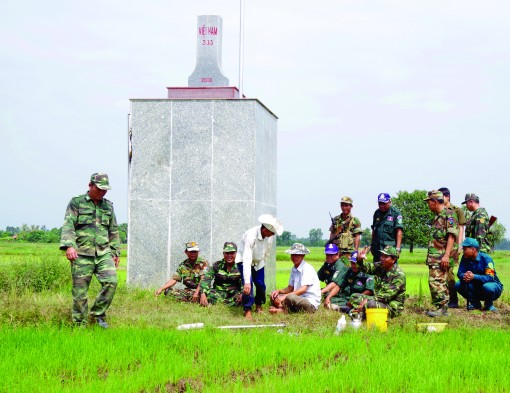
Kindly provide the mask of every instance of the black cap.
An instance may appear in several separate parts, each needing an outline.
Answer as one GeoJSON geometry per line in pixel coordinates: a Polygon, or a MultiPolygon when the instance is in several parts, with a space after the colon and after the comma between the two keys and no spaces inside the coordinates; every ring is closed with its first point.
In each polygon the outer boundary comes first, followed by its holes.
{"type": "Polygon", "coordinates": [[[450,190],[446,187],[442,187],[437,190],[441,191],[445,196],[450,196],[450,190]]]}

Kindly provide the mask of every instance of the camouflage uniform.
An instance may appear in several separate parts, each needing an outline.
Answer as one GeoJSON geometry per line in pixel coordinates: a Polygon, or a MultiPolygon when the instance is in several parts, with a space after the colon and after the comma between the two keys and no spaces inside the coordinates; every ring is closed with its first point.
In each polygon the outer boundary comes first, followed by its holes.
{"type": "MultiPolygon", "coordinates": [[[[458,304],[458,297],[455,288],[456,276],[455,278],[454,266],[450,266],[447,274],[447,278],[450,298],[450,303],[454,304],[458,304]]],[[[458,226],[463,226],[466,224],[466,220],[464,212],[461,208],[454,205],[450,203],[450,204],[447,208],[451,210],[456,215],[458,222],[458,226]]],[[[453,253],[452,257],[454,261],[454,265],[458,265],[459,259],[459,252],[458,247],[453,253]]]]}
{"type": "Polygon", "coordinates": [[[180,301],[191,302],[193,299],[193,295],[201,280],[208,268],[208,264],[206,260],[200,257],[199,256],[194,264],[188,259],[184,260],[179,266],[171,278],[178,282],[182,282],[186,288],[181,289],[177,289],[174,287],[165,290],[165,295],[180,301]]]}
{"type": "Polygon", "coordinates": [[[357,293],[352,294],[350,298],[351,303],[354,308],[358,308],[363,300],[363,298],[376,303],[376,308],[387,308],[389,317],[395,317],[399,315],[404,308],[406,285],[406,279],[404,273],[395,262],[391,270],[387,271],[378,263],[360,262],[358,265],[359,270],[374,276],[374,296],[357,293]]]}
{"type": "MultiPolygon", "coordinates": [[[[433,304],[439,308],[447,306],[449,299],[449,292],[447,282],[448,271],[442,270],[440,265],[441,259],[445,253],[448,237],[450,234],[457,238],[458,234],[458,224],[456,215],[449,208],[444,208],[441,212],[436,214],[431,224],[430,232],[430,236],[426,263],[429,268],[429,286],[433,304]]],[[[449,257],[451,269],[454,265],[454,260],[452,256],[459,249],[455,240],[449,257]]]]}
{"type": "Polygon", "coordinates": [[[338,295],[331,299],[332,304],[335,298],[335,304],[341,306],[345,306],[349,300],[352,295],[358,293],[360,294],[367,290],[374,292],[374,277],[363,272],[359,271],[355,273],[350,267],[346,273],[342,281],[338,285],[340,286],[341,290],[338,295]]]}
{"type": "MultiPolygon", "coordinates": [[[[338,285],[342,282],[347,271],[347,268],[339,258],[334,264],[330,264],[326,262],[322,266],[317,273],[319,280],[324,282],[327,284],[334,282],[338,285]]],[[[332,304],[338,304],[338,298],[339,294],[330,299],[332,304]]]]}
{"type": "Polygon", "coordinates": [[[343,220],[341,214],[333,218],[334,224],[330,225],[329,231],[338,237],[331,242],[338,246],[342,261],[348,265],[350,253],[354,251],[354,239],[357,234],[361,234],[363,232],[360,220],[351,214],[343,220]],[[345,240],[341,240],[345,237],[345,240]]]}
{"type": "Polygon", "coordinates": [[[373,226],[372,224],[373,236],[371,246],[372,253],[374,257],[374,261],[380,261],[380,250],[387,246],[396,246],[396,235],[397,229],[403,229],[403,219],[399,210],[391,205],[389,209],[385,214],[379,209],[376,210],[373,217],[373,226]]]}
{"type": "Polygon", "coordinates": [[[223,259],[214,263],[211,269],[206,272],[200,284],[201,290],[206,296],[209,303],[214,304],[220,301],[230,306],[241,305],[240,296],[243,288],[241,272],[236,264],[233,265],[230,271],[227,270],[226,261],[223,259]]]}
{"type": "Polygon", "coordinates": [[[73,197],[69,203],[66,212],[61,236],[60,249],[65,250],[70,247],[75,248],[79,257],[71,263],[73,286],[72,290],[73,298],[72,320],[78,324],[87,324],[88,305],[87,292],[93,275],[95,274],[102,287],[90,311],[93,316],[103,318],[112,301],[117,287],[117,275],[115,265],[112,257],[120,255],[119,247],[120,243],[117,225],[112,203],[106,199],[102,199],[96,206],[88,194],[73,197]]]}
{"type": "Polygon", "coordinates": [[[487,253],[491,253],[490,245],[488,240],[489,230],[489,217],[487,212],[482,206],[472,213],[472,214],[466,225],[466,237],[473,238],[477,240],[480,246],[480,251],[487,253]]]}

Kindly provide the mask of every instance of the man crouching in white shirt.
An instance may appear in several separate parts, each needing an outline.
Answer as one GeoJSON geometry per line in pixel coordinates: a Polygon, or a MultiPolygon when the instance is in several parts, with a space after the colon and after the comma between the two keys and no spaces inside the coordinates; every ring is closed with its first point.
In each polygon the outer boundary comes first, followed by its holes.
{"type": "Polygon", "coordinates": [[[270,313],[290,312],[297,312],[302,311],[310,313],[316,312],[320,304],[321,294],[320,283],[316,272],[314,268],[304,260],[305,255],[311,252],[303,245],[299,243],[294,243],[291,248],[285,252],[291,255],[291,259],[294,265],[292,269],[289,281],[289,285],[285,288],[273,291],[271,294],[272,305],[269,310],[270,313]]]}

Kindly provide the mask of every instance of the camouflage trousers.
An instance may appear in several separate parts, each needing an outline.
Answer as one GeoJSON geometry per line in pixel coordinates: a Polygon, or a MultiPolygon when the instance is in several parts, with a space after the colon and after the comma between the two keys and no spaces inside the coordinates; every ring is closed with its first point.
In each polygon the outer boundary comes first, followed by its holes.
{"type": "Polygon", "coordinates": [[[433,305],[439,308],[441,308],[448,305],[449,300],[448,275],[448,271],[444,271],[436,265],[429,265],[429,277],[428,281],[433,305]]]}
{"type": "MultiPolygon", "coordinates": [[[[172,288],[170,289],[165,291],[165,295],[178,301],[188,302],[192,302],[193,300],[193,295],[196,289],[190,288],[186,288],[180,289],[172,288]]],[[[199,296],[197,300],[198,301],[200,297],[201,291],[200,291],[198,296],[199,296]]]]}
{"type": "Polygon", "coordinates": [[[207,299],[209,303],[214,304],[221,302],[229,306],[237,306],[241,305],[241,297],[242,291],[235,293],[228,293],[223,291],[219,291],[215,289],[211,289],[207,295],[207,299]]]}
{"type": "Polygon", "coordinates": [[[96,257],[80,256],[71,263],[73,304],[72,315],[73,322],[77,324],[86,324],[88,316],[88,290],[93,275],[95,275],[102,288],[97,296],[93,305],[90,311],[94,317],[104,317],[112,301],[117,287],[117,274],[114,262],[110,253],[105,255],[96,257]]]}
{"type": "Polygon", "coordinates": [[[388,309],[388,316],[392,318],[400,314],[399,305],[398,301],[391,301],[387,304],[376,300],[374,296],[370,295],[366,295],[361,293],[353,293],[350,298],[349,301],[353,307],[353,309],[357,309],[361,304],[364,299],[367,299],[367,303],[366,303],[363,311],[364,313],[366,308],[371,308],[388,309]]]}

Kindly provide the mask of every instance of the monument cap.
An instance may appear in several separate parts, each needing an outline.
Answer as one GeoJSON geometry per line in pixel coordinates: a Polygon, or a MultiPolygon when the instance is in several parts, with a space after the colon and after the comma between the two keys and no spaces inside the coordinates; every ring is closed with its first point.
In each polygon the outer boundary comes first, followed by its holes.
{"type": "Polygon", "coordinates": [[[391,198],[389,194],[387,193],[380,193],[378,196],[378,202],[382,203],[386,203],[391,201],[391,198]]]}
{"type": "Polygon", "coordinates": [[[288,254],[294,255],[292,254],[301,255],[305,255],[310,253],[310,252],[303,244],[299,243],[294,243],[291,248],[285,251],[288,254]]]}
{"type": "Polygon", "coordinates": [[[236,252],[237,250],[237,245],[233,242],[225,242],[223,248],[223,252],[236,252]]]}
{"type": "Polygon", "coordinates": [[[200,251],[198,243],[194,241],[189,242],[185,243],[186,251],[200,251]]]}
{"type": "Polygon", "coordinates": [[[104,190],[109,190],[112,188],[109,184],[109,179],[107,174],[105,173],[100,172],[98,173],[94,173],[91,175],[90,182],[96,185],[99,189],[104,190]]]}
{"type": "Polygon", "coordinates": [[[339,251],[338,247],[336,244],[332,243],[328,243],[325,248],[325,249],[324,253],[327,255],[333,255],[338,253],[339,251]]]}
{"type": "Polygon", "coordinates": [[[269,214],[263,214],[258,217],[258,221],[266,228],[270,231],[280,236],[283,232],[284,231],[282,223],[273,215],[269,214]]]}

